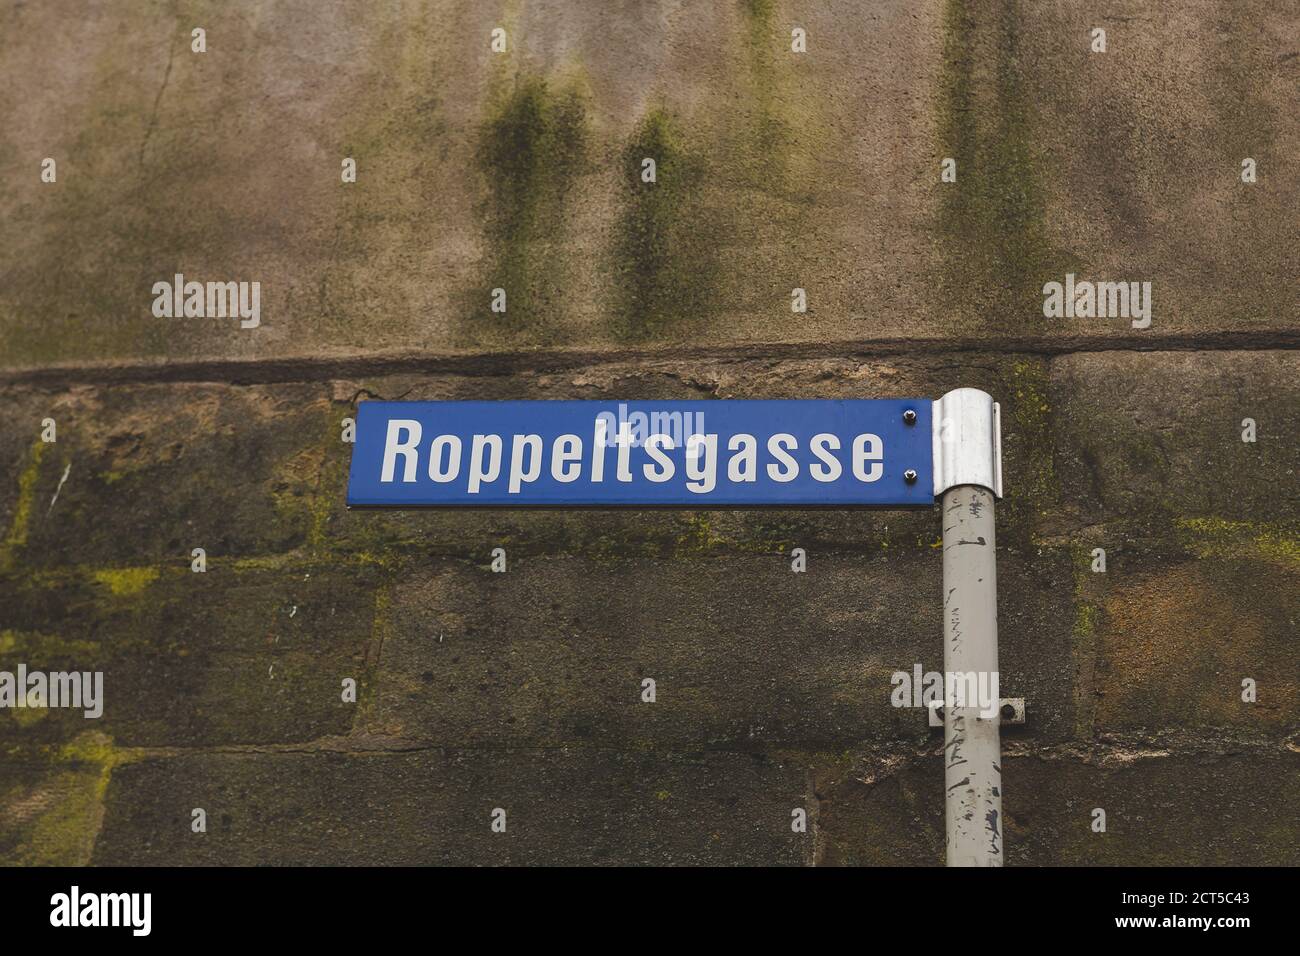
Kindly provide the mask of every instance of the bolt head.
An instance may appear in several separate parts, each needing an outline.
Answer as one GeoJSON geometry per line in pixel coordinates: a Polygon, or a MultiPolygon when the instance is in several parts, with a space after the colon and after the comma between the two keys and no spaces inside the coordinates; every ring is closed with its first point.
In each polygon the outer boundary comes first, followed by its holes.
{"type": "Polygon", "coordinates": [[[1013,705],[1009,704],[1004,704],[1001,708],[1001,718],[1008,720],[1015,718],[1015,709],[1013,705]]]}
{"type": "Polygon", "coordinates": [[[909,469],[904,472],[903,478],[907,484],[913,484],[917,481],[918,475],[916,471],[912,469],[909,469]]]}
{"type": "Polygon", "coordinates": [[[917,415],[915,411],[911,409],[906,409],[903,414],[903,420],[905,424],[910,426],[915,424],[917,420],[917,415]]]}

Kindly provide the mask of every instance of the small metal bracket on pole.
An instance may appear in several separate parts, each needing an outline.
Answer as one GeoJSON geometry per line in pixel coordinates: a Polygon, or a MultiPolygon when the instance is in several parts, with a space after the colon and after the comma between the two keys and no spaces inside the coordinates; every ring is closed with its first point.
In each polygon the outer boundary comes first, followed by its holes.
{"type": "MultiPolygon", "coordinates": [[[[1001,726],[1014,725],[1023,725],[1025,721],[1025,698],[1001,698],[999,702],[1000,722],[1001,726]]],[[[944,728],[944,704],[942,700],[932,702],[927,705],[928,719],[930,728],[944,728]]]]}
{"type": "Polygon", "coordinates": [[[946,863],[950,866],[1001,866],[1003,862],[1000,749],[1001,704],[998,677],[994,504],[1002,495],[1000,448],[1000,405],[982,390],[963,388],[950,391],[932,404],[934,495],[941,500],[943,561],[944,677],[946,863]]]}

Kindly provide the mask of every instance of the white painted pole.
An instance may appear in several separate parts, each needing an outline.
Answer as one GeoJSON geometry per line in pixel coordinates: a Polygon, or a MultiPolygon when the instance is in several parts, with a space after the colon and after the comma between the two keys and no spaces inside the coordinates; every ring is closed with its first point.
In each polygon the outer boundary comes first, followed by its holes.
{"type": "Polygon", "coordinates": [[[941,501],[943,559],[945,784],[946,860],[948,866],[1001,866],[1004,858],[1000,738],[1000,688],[997,637],[995,537],[995,499],[1001,496],[1000,408],[987,393],[973,389],[957,389],[933,403],[935,494],[941,501]]]}
{"type": "Polygon", "coordinates": [[[980,486],[962,485],[948,490],[942,497],[944,610],[945,734],[945,773],[946,857],[948,866],[1001,866],[1003,861],[1000,734],[994,512],[994,495],[980,486]],[[960,680],[965,706],[958,706],[951,695],[960,680]],[[972,699],[972,691],[978,691],[985,699],[972,699]]]}

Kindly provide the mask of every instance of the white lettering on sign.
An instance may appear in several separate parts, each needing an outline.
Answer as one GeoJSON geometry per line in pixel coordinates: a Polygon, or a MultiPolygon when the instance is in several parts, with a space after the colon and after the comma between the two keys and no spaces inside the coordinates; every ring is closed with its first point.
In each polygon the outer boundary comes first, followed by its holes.
{"type": "Polygon", "coordinates": [[[584,478],[593,483],[605,482],[608,448],[614,448],[612,474],[616,482],[630,483],[641,478],[654,483],[684,480],[686,489],[696,494],[710,494],[717,486],[721,462],[725,454],[725,481],[732,483],[756,482],[760,467],[769,479],[783,484],[797,479],[804,470],[817,482],[834,483],[843,476],[846,464],[857,482],[872,483],[883,477],[884,442],[871,432],[854,436],[846,463],[840,438],[832,433],[816,433],[803,450],[792,433],[776,433],[761,441],[754,434],[738,433],[729,436],[721,453],[718,433],[690,434],[684,438],[657,432],[641,439],[625,421],[610,440],[607,418],[596,417],[589,446],[578,434],[563,434],[548,443],[538,434],[474,434],[468,452],[457,434],[441,434],[424,443],[422,424],[415,419],[390,419],[387,423],[380,478],[381,483],[416,482],[422,454],[428,477],[437,483],[463,482],[468,494],[475,494],[505,477],[507,493],[517,495],[546,472],[556,481],[568,484],[584,478]],[[685,467],[679,474],[678,465],[667,453],[679,448],[685,448],[685,467]],[[633,465],[632,448],[641,447],[647,461],[633,465]]]}

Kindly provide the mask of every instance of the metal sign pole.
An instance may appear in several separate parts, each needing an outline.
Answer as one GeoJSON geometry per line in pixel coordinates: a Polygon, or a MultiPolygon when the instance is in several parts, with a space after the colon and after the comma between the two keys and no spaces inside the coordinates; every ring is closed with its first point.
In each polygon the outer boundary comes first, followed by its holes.
{"type": "Polygon", "coordinates": [[[1000,703],[997,636],[994,498],[1001,497],[1000,408],[987,393],[973,389],[957,389],[935,402],[933,419],[935,494],[941,501],[943,558],[945,787],[946,855],[947,866],[1001,866],[1003,862],[1000,750],[1000,703]]]}

